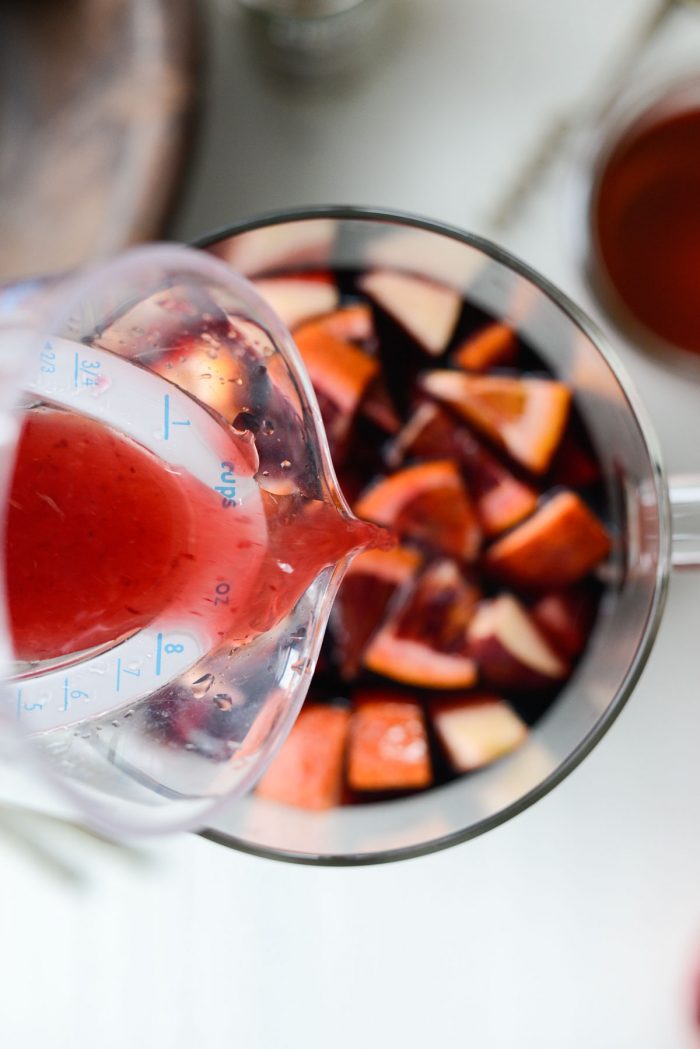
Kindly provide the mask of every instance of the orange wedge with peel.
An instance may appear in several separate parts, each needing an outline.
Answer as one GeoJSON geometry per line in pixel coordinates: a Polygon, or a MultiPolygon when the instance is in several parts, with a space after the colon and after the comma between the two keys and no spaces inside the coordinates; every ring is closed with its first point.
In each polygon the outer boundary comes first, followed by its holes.
{"type": "Polygon", "coordinates": [[[512,364],[517,353],[517,337],[514,331],[506,324],[495,322],[470,335],[461,342],[452,353],[450,358],[452,365],[469,372],[483,373],[492,368],[512,364]]]}
{"type": "Polygon", "coordinates": [[[605,528],[596,516],[576,493],[564,490],[543,503],[535,513],[497,541],[485,552],[484,566],[490,574],[518,589],[539,591],[564,587],[583,578],[608,556],[611,548],[611,540],[605,528]]]}
{"type": "Polygon", "coordinates": [[[391,609],[389,615],[366,649],[364,659],[365,667],[394,681],[419,687],[442,689],[468,688],[475,683],[476,667],[468,652],[467,630],[480,596],[478,590],[463,579],[455,562],[448,560],[434,562],[406,592],[397,595],[398,606],[391,609]]]}
{"type": "Polygon", "coordinates": [[[375,483],[363,493],[355,503],[355,512],[359,516],[391,528],[401,537],[412,540],[433,550],[466,561],[474,560],[479,550],[481,541],[481,532],[475,511],[456,464],[449,460],[438,460],[407,467],[375,483]]]}
{"type": "Polygon", "coordinates": [[[569,414],[571,397],[568,387],[562,383],[551,379],[466,374],[458,371],[440,370],[426,373],[421,380],[422,388],[433,397],[447,405],[496,444],[506,450],[513,459],[535,473],[544,473],[550,464],[562,438],[569,414]]]}

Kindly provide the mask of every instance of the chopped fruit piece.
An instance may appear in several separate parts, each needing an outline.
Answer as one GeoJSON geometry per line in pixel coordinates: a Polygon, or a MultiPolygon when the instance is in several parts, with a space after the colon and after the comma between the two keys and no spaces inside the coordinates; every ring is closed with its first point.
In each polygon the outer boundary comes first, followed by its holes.
{"type": "Polygon", "coordinates": [[[476,515],[457,468],[453,462],[443,460],[408,467],[374,484],[360,498],[355,505],[357,515],[392,528],[401,536],[423,543],[432,548],[460,559],[471,560],[478,554],[481,537],[476,515]]]}
{"type": "Polygon", "coordinates": [[[584,586],[574,586],[564,590],[551,592],[540,598],[531,610],[532,617],[542,632],[555,647],[560,652],[566,657],[574,659],[585,647],[595,616],[595,601],[589,588],[584,586]]]}
{"type": "Polygon", "coordinates": [[[610,538],[601,523],[579,496],[572,492],[561,492],[544,503],[535,514],[492,545],[485,553],[485,566],[492,574],[516,587],[540,591],[546,589],[563,587],[582,578],[607,557],[611,548],[610,538]]]}
{"type": "Polygon", "coordinates": [[[224,310],[220,308],[213,293],[192,287],[174,286],[140,300],[113,319],[96,337],[96,344],[115,353],[140,361],[146,359],[149,364],[157,352],[172,349],[182,342],[209,336],[216,338],[226,335],[230,321],[224,310]]]}
{"type": "Polygon", "coordinates": [[[569,667],[555,652],[523,606],[511,595],[503,594],[481,604],[475,613],[469,626],[470,651],[478,666],[481,677],[489,684],[497,688],[526,690],[550,687],[557,684],[567,676],[569,667]]]}
{"type": "Polygon", "coordinates": [[[310,321],[295,329],[295,339],[306,338],[311,334],[321,333],[339,340],[362,343],[368,342],[372,339],[374,332],[371,308],[363,302],[342,307],[326,315],[310,321]]]}
{"type": "Polygon", "coordinates": [[[382,376],[378,375],[369,385],[360,407],[360,413],[385,432],[393,435],[399,431],[401,423],[393,404],[392,400],[382,376]]]}
{"type": "Polygon", "coordinates": [[[423,349],[432,356],[438,356],[444,351],[454,330],[461,308],[461,298],[454,289],[411,275],[385,270],[379,270],[364,275],[358,282],[360,288],[408,332],[423,349]]]}
{"type": "Polygon", "coordinates": [[[183,340],[178,347],[164,354],[151,366],[153,370],[179,387],[192,394],[203,403],[229,418],[236,412],[236,402],[241,400],[240,392],[247,380],[247,370],[242,362],[231,355],[225,347],[212,339],[193,338],[189,340],[183,340]]]}
{"type": "Polygon", "coordinates": [[[557,448],[567,422],[571,399],[569,389],[562,383],[548,379],[465,374],[461,372],[444,370],[427,373],[422,380],[423,388],[432,396],[444,402],[510,454],[512,458],[534,472],[540,473],[546,471],[557,448]]]}
{"type": "Polygon", "coordinates": [[[336,233],[336,220],[320,218],[302,221],[293,221],[255,228],[217,242],[208,249],[229,263],[234,269],[248,277],[265,272],[277,271],[286,268],[293,270],[303,265],[324,265],[330,256],[336,233]]]}
{"type": "Polygon", "coordinates": [[[485,372],[491,368],[512,363],[517,353],[517,336],[511,328],[501,323],[493,323],[463,340],[451,356],[451,362],[456,366],[466,371],[477,372],[485,372]]]}
{"type": "Polygon", "coordinates": [[[458,772],[469,772],[487,765],[517,748],[524,742],[528,733],[527,725],[505,701],[497,696],[485,693],[473,693],[460,698],[436,702],[430,709],[433,726],[452,766],[458,772]]]}
{"type": "Polygon", "coordinates": [[[391,550],[372,550],[359,554],[352,563],[345,576],[331,613],[331,626],[335,647],[336,656],[343,678],[349,678],[356,674],[361,664],[363,654],[371,635],[380,624],[390,600],[399,586],[405,584],[417,571],[421,561],[420,555],[413,550],[398,547],[391,550]]]}
{"type": "Polygon", "coordinates": [[[364,664],[369,669],[397,681],[421,687],[448,689],[470,687],[476,679],[476,668],[468,653],[467,629],[480,595],[477,589],[464,581],[455,562],[442,560],[429,567],[411,589],[399,596],[399,603],[373,638],[365,652],[364,664]]]}
{"type": "Polygon", "coordinates": [[[290,734],[256,789],[257,795],[266,799],[311,810],[323,810],[339,804],[341,798],[344,756],[350,718],[349,711],[334,706],[310,705],[303,708],[290,734]]]}
{"type": "Polygon", "coordinates": [[[354,416],[364,392],[368,385],[379,372],[379,363],[353,344],[335,338],[315,326],[307,326],[296,333],[295,340],[317,395],[333,458],[341,458],[354,416]]]}
{"type": "Polygon", "coordinates": [[[313,384],[333,400],[341,410],[347,413],[353,413],[366,387],[379,372],[379,363],[351,343],[337,339],[325,333],[307,330],[305,335],[301,329],[296,336],[297,345],[313,384]]]}
{"type": "Polygon", "coordinates": [[[348,745],[348,785],[356,791],[385,791],[417,789],[429,786],[432,780],[430,757],[423,713],[420,705],[383,691],[368,691],[355,696],[356,707],[351,720],[348,745]]]}
{"type": "Polygon", "coordinates": [[[538,495],[532,488],[517,479],[463,427],[456,424],[444,410],[433,404],[426,403],[419,407],[387,449],[385,456],[388,465],[397,466],[407,456],[429,458],[448,455],[458,462],[466,479],[483,531],[489,536],[494,536],[517,523],[536,509],[538,495]]]}
{"type": "Polygon", "coordinates": [[[254,282],[255,288],[286,326],[291,329],[311,318],[334,310],[338,304],[339,294],[335,285],[323,280],[315,280],[305,279],[302,275],[293,277],[280,277],[260,279],[254,282]]]}

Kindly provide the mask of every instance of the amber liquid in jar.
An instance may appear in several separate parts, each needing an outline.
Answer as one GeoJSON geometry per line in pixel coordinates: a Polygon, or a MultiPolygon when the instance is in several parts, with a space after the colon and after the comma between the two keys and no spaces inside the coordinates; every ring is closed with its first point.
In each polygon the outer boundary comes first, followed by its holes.
{"type": "Polygon", "coordinates": [[[625,308],[658,339],[700,355],[700,97],[695,108],[674,108],[658,102],[631,126],[610,152],[597,180],[592,207],[593,234],[606,276],[625,308]]]}

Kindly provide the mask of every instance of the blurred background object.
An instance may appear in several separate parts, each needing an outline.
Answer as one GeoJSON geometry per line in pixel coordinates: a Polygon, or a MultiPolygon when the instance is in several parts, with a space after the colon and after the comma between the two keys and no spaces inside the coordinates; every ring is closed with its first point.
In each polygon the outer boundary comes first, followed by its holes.
{"type": "Polygon", "coordinates": [[[161,236],[182,178],[191,135],[198,52],[198,5],[191,0],[19,0],[1,5],[0,20],[0,281],[66,270],[135,242],[161,236]]]}
{"type": "Polygon", "coordinates": [[[282,73],[309,80],[346,75],[365,65],[376,55],[386,23],[390,0],[239,0],[245,14],[252,44],[270,68],[282,73]]]}

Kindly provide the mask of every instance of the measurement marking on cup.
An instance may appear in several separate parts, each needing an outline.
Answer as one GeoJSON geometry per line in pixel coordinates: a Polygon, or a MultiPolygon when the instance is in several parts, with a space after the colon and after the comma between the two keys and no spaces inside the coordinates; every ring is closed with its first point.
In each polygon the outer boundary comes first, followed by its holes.
{"type": "Polygon", "coordinates": [[[40,371],[43,373],[53,374],[56,370],[55,359],[56,361],[56,354],[50,341],[46,341],[40,355],[40,371]]]}
{"type": "Polygon", "coordinates": [[[98,377],[101,367],[101,362],[98,360],[93,360],[81,359],[80,351],[74,354],[74,370],[73,375],[74,387],[77,389],[80,385],[85,386],[100,386],[100,380],[98,377]]]}
{"type": "Polygon", "coordinates": [[[89,696],[89,692],[76,688],[70,689],[69,679],[65,677],[63,684],[63,710],[64,712],[68,711],[70,704],[70,700],[77,700],[83,698],[87,699],[89,696]]]}
{"type": "Polygon", "coordinates": [[[125,665],[124,666],[121,657],[117,658],[116,673],[116,680],[115,691],[119,693],[122,682],[122,675],[129,675],[137,678],[141,676],[141,668],[125,665]]]}
{"type": "Polygon", "coordinates": [[[157,636],[156,656],[155,671],[156,676],[160,676],[162,667],[162,656],[163,634],[159,632],[157,636]]]}
{"type": "Polygon", "coordinates": [[[192,422],[188,419],[182,420],[173,419],[171,416],[171,411],[170,394],[164,394],[164,413],[163,436],[164,440],[169,441],[171,434],[171,427],[176,426],[190,426],[192,422]]]}

